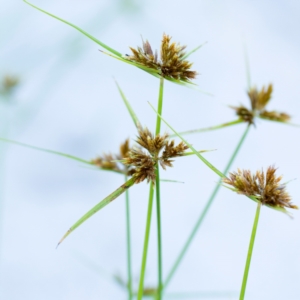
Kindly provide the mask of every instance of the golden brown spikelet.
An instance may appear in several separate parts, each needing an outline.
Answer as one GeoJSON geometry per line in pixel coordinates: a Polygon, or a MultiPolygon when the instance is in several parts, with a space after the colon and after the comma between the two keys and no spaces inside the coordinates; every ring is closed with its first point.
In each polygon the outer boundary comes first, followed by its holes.
{"type": "Polygon", "coordinates": [[[291,116],[285,113],[281,113],[276,111],[269,111],[263,110],[265,111],[260,112],[259,116],[264,119],[266,119],[274,121],[282,122],[286,122],[290,121],[291,117],[291,116]]]}
{"type": "Polygon", "coordinates": [[[114,162],[115,159],[113,155],[111,154],[104,154],[101,156],[99,156],[91,161],[91,163],[99,167],[99,168],[106,169],[110,170],[121,171],[121,170],[117,164],[118,163],[114,162]]]}
{"type": "Polygon", "coordinates": [[[261,90],[259,92],[256,87],[251,88],[248,92],[248,96],[249,96],[251,102],[251,106],[253,111],[257,110],[259,111],[265,108],[265,107],[271,98],[271,93],[272,95],[273,87],[271,83],[266,90],[264,86],[263,86],[261,90]]]}
{"type": "Polygon", "coordinates": [[[127,174],[128,170],[127,166],[124,165],[122,161],[115,162],[117,161],[115,160],[121,160],[126,158],[129,154],[130,148],[129,143],[129,139],[126,139],[125,142],[120,145],[120,153],[115,155],[109,154],[104,154],[101,156],[96,157],[95,159],[91,160],[91,163],[98,167],[106,170],[110,170],[122,173],[127,174]]]}
{"type": "Polygon", "coordinates": [[[2,80],[2,82],[0,82],[0,93],[10,93],[19,83],[19,78],[15,76],[10,75],[6,75],[2,80]]]}
{"type": "Polygon", "coordinates": [[[128,174],[136,178],[135,184],[141,182],[145,180],[155,182],[156,176],[156,170],[158,162],[165,170],[167,166],[172,167],[172,162],[171,158],[183,155],[184,151],[189,148],[181,141],[176,147],[173,141],[168,142],[168,134],[154,136],[147,128],[139,127],[139,134],[136,141],[142,148],[133,148],[129,151],[128,156],[122,161],[124,165],[126,165],[128,169],[128,174]],[[148,153],[144,152],[142,149],[147,150],[148,153]],[[163,151],[161,156],[158,154],[163,151]]]}
{"type": "Polygon", "coordinates": [[[276,176],[275,173],[277,169],[273,166],[269,166],[266,173],[258,170],[255,174],[251,174],[250,170],[242,170],[238,169],[237,172],[230,173],[228,178],[223,178],[223,182],[233,187],[236,192],[248,196],[252,196],[262,203],[274,207],[289,208],[298,209],[298,207],[291,203],[291,198],[286,189],[286,184],[280,182],[283,176],[276,176]]]}
{"type": "Polygon", "coordinates": [[[231,108],[232,108],[236,111],[236,115],[240,117],[239,118],[245,122],[250,123],[248,124],[253,124],[254,122],[254,113],[246,108],[247,107],[241,106],[237,107],[231,106],[231,108]]]}
{"type": "Polygon", "coordinates": [[[193,64],[184,59],[185,54],[184,50],[187,46],[182,46],[179,44],[171,43],[171,38],[169,35],[163,34],[162,43],[161,42],[160,60],[158,60],[157,52],[153,53],[150,43],[146,40],[146,42],[143,41],[143,48],[139,47],[135,49],[131,47],[132,55],[128,57],[131,60],[153,69],[156,70],[160,70],[160,75],[167,78],[169,77],[177,80],[188,81],[195,78],[197,74],[197,72],[190,70],[193,64]]]}
{"type": "Polygon", "coordinates": [[[136,142],[141,146],[146,149],[153,155],[157,155],[167,142],[168,135],[167,134],[154,136],[148,129],[149,128],[142,128],[140,127],[138,131],[139,132],[139,136],[137,138],[136,142]]]}

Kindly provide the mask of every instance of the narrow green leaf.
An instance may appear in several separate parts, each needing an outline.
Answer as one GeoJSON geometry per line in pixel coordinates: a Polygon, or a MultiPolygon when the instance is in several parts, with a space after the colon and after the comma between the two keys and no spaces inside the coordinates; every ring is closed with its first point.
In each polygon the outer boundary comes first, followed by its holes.
{"type": "MultiPolygon", "coordinates": [[[[185,156],[195,155],[195,153],[193,152],[186,152],[184,153],[180,156],[178,157],[185,156]]],[[[197,152],[202,153],[208,152],[215,151],[218,149],[214,149],[210,150],[201,150],[197,152]]]]}
{"type": "Polygon", "coordinates": [[[122,55],[122,54],[110,47],[100,41],[82,29],[75,25],[67,21],[52,14],[32,4],[26,0],[22,0],[26,3],[36,9],[58,20],[74,28],[92,40],[102,47],[109,51],[117,56],[121,57],[122,55]]]}
{"type": "Polygon", "coordinates": [[[164,179],[160,179],[161,182],[165,182],[176,183],[180,183],[184,184],[185,182],[174,180],[164,179]]]}
{"type": "Polygon", "coordinates": [[[204,46],[207,42],[204,43],[198,46],[189,52],[184,55],[181,59],[182,60],[184,60],[188,57],[193,53],[195,52],[204,46]]]}
{"type": "Polygon", "coordinates": [[[118,88],[120,94],[130,115],[137,129],[138,128],[141,126],[141,125],[135,113],[130,104],[126,98],[118,83],[117,82],[116,80],[115,82],[118,88]]]}
{"type": "Polygon", "coordinates": [[[123,184],[116,190],[105,198],[91,209],[85,214],[76,222],[69,229],[61,239],[58,244],[57,247],[61,244],[66,237],[83,223],[93,215],[96,213],[108,204],[114,200],[123,193],[135,183],[136,178],[134,177],[133,177],[123,184]]]}
{"type": "MultiPolygon", "coordinates": [[[[240,119],[235,120],[230,122],[228,122],[218,125],[205,128],[198,129],[192,130],[181,132],[178,133],[182,135],[183,135],[195,133],[201,132],[205,132],[213,130],[215,130],[227,127],[238,124],[243,123],[244,123],[244,121],[240,119]]],[[[172,135],[169,137],[173,137],[177,135],[174,135],[176,134],[172,135]]]]}
{"type": "Polygon", "coordinates": [[[94,165],[89,161],[85,160],[72,155],[67,154],[60,152],[46,149],[30,145],[7,139],[3,138],[0,138],[0,141],[6,142],[29,148],[36,150],[61,156],[74,160],[91,165],[94,165]]]}

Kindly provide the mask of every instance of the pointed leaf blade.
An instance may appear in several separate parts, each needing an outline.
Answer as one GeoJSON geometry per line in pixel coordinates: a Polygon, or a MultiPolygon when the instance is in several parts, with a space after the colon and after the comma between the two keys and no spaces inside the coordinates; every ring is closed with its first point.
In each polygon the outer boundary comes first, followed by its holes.
{"type": "Polygon", "coordinates": [[[198,46],[189,52],[184,55],[181,59],[182,60],[184,60],[192,54],[204,46],[207,42],[204,43],[198,46]]]}
{"type": "Polygon", "coordinates": [[[81,162],[86,164],[93,165],[91,162],[77,157],[75,156],[60,152],[42,148],[19,142],[16,141],[3,138],[0,138],[0,141],[6,142],[24,147],[40,151],[57,155],[64,157],[81,162]]]}
{"type": "Polygon", "coordinates": [[[82,224],[88,219],[111,202],[121,195],[123,193],[135,183],[136,178],[134,177],[133,177],[127,181],[112,193],[105,198],[96,205],[85,214],[77,221],[73,224],[61,239],[58,244],[57,247],[61,244],[66,237],[82,224]]]}
{"type": "MultiPolygon", "coordinates": [[[[219,125],[203,128],[192,130],[181,132],[178,133],[181,135],[183,135],[195,133],[204,132],[220,129],[231,126],[242,123],[244,123],[244,121],[240,119],[238,119],[233,121],[224,123],[219,125]]],[[[169,137],[173,137],[177,135],[174,134],[169,137]]]]}
{"type": "Polygon", "coordinates": [[[130,104],[126,98],[125,95],[116,80],[115,82],[116,84],[120,94],[131,117],[137,129],[138,128],[141,126],[141,125],[135,113],[130,104]]]}
{"type": "Polygon", "coordinates": [[[32,4],[26,0],[22,0],[26,3],[36,9],[58,20],[72,27],[80,32],[92,40],[105,49],[117,56],[121,57],[122,55],[121,53],[103,43],[97,39],[93,36],[86,32],[84,30],[77,26],[63,19],[44,10],[32,4]]]}

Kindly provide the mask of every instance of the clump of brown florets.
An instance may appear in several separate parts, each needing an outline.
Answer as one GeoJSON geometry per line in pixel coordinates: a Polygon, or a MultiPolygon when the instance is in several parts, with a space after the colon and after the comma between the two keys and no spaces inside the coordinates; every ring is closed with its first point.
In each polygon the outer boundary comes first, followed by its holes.
{"type": "Polygon", "coordinates": [[[285,113],[281,113],[276,111],[268,111],[264,110],[259,113],[259,115],[261,118],[270,120],[280,122],[286,122],[290,121],[291,117],[291,116],[285,113]]]}
{"type": "Polygon", "coordinates": [[[257,171],[254,175],[248,170],[240,170],[239,168],[237,172],[230,173],[228,178],[223,178],[223,182],[233,187],[236,192],[243,195],[255,197],[259,201],[263,204],[274,207],[299,209],[298,207],[291,203],[291,198],[286,189],[286,184],[280,182],[283,176],[276,176],[275,173],[277,169],[272,166],[270,166],[265,174],[263,171],[257,171]]]}
{"type": "Polygon", "coordinates": [[[122,162],[122,160],[129,156],[128,155],[130,150],[129,142],[128,138],[125,142],[120,145],[120,150],[119,154],[114,155],[110,154],[104,154],[101,156],[96,157],[95,159],[91,160],[91,164],[92,164],[102,169],[113,171],[126,174],[128,173],[128,168],[122,162]]]}
{"type": "Polygon", "coordinates": [[[171,43],[171,38],[169,35],[163,34],[160,53],[160,59],[158,59],[157,51],[153,52],[150,44],[146,39],[146,42],[143,41],[143,48],[139,47],[135,49],[131,47],[132,55],[127,57],[131,60],[153,69],[158,70],[161,76],[168,78],[172,78],[177,80],[188,81],[195,78],[197,74],[197,72],[190,70],[193,64],[184,59],[185,54],[184,50],[187,46],[182,46],[179,44],[171,43]]]}
{"type": "Polygon", "coordinates": [[[156,176],[156,169],[158,162],[165,170],[167,166],[172,167],[172,162],[171,158],[177,157],[183,155],[184,151],[189,148],[182,142],[175,146],[173,141],[168,141],[168,134],[154,136],[147,128],[139,128],[139,134],[136,141],[142,148],[135,147],[130,150],[127,157],[123,159],[123,163],[127,166],[129,170],[129,175],[136,177],[136,184],[145,180],[155,182],[156,176]],[[163,153],[160,155],[161,151],[163,153]]]}
{"type": "Polygon", "coordinates": [[[267,111],[265,108],[269,102],[272,94],[273,87],[270,83],[266,89],[264,85],[260,91],[255,87],[251,88],[247,93],[249,97],[251,104],[251,110],[243,106],[236,107],[232,107],[236,112],[240,119],[250,124],[254,124],[254,120],[255,116],[262,117],[260,118],[281,122],[285,122],[289,121],[291,117],[288,114],[275,111],[267,111]]]}
{"type": "Polygon", "coordinates": [[[9,93],[19,84],[19,80],[16,76],[6,75],[3,79],[0,86],[0,93],[5,94],[9,93]]]}

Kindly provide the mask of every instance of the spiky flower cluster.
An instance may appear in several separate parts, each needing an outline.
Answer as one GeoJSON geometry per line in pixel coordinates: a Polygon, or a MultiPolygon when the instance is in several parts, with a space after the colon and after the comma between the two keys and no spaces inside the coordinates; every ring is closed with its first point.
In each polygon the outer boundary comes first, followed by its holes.
{"type": "Polygon", "coordinates": [[[179,44],[174,43],[170,43],[171,39],[170,35],[163,34],[160,53],[160,59],[158,59],[157,51],[154,53],[148,41],[144,42],[143,40],[143,48],[139,47],[135,49],[131,47],[132,55],[127,57],[131,60],[153,69],[159,70],[161,76],[168,78],[172,78],[177,80],[188,81],[195,78],[198,73],[190,70],[193,64],[184,59],[185,54],[184,50],[187,46],[182,46],[179,44]]]}
{"type": "Polygon", "coordinates": [[[298,209],[297,205],[292,205],[290,196],[286,190],[286,186],[284,183],[280,183],[282,176],[276,176],[275,173],[277,169],[273,166],[269,166],[265,175],[263,171],[258,170],[255,174],[251,174],[250,170],[242,170],[238,169],[238,171],[229,174],[229,178],[224,178],[223,182],[233,187],[236,192],[248,196],[252,196],[262,203],[274,207],[289,208],[298,209]]]}
{"type": "Polygon", "coordinates": [[[119,154],[115,155],[109,154],[104,154],[101,156],[99,156],[91,161],[91,163],[98,167],[102,169],[114,171],[120,173],[128,174],[127,173],[128,171],[126,166],[121,161],[127,157],[130,150],[129,142],[128,138],[125,142],[120,145],[120,150],[119,154]],[[116,161],[119,160],[119,162],[116,161]]]}
{"type": "Polygon", "coordinates": [[[156,169],[158,162],[165,170],[167,166],[172,167],[172,162],[171,158],[177,157],[183,155],[184,151],[189,148],[181,141],[177,146],[174,145],[174,141],[168,141],[168,134],[154,136],[147,128],[139,128],[139,135],[136,141],[141,147],[135,147],[130,150],[127,157],[123,159],[123,163],[128,166],[129,174],[136,178],[136,183],[143,182],[146,178],[147,182],[152,181],[154,184],[156,177],[156,169]],[[161,150],[162,154],[160,155],[161,150]]]}
{"type": "Polygon", "coordinates": [[[6,75],[3,79],[1,83],[0,90],[1,93],[6,94],[4,93],[9,93],[18,85],[19,81],[19,79],[17,77],[9,75],[6,75]]]}
{"type": "Polygon", "coordinates": [[[236,112],[240,119],[248,123],[253,125],[255,116],[259,116],[261,118],[281,122],[285,122],[289,121],[291,117],[287,114],[274,111],[268,111],[264,109],[270,100],[273,89],[272,84],[269,84],[268,88],[263,87],[259,92],[256,87],[252,88],[247,92],[251,103],[251,110],[243,106],[236,107],[232,107],[236,112]]]}

